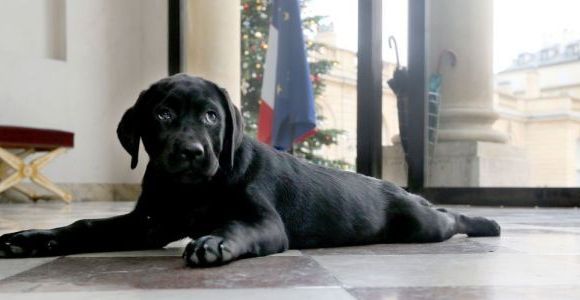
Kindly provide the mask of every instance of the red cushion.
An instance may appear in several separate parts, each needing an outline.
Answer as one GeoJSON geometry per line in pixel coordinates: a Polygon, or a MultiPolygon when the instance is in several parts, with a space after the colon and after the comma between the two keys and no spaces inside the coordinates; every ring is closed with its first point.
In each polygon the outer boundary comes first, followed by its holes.
{"type": "Polygon", "coordinates": [[[48,150],[60,147],[72,148],[74,145],[74,133],[64,131],[45,129],[8,126],[0,126],[0,147],[9,148],[33,148],[41,150],[48,150]]]}

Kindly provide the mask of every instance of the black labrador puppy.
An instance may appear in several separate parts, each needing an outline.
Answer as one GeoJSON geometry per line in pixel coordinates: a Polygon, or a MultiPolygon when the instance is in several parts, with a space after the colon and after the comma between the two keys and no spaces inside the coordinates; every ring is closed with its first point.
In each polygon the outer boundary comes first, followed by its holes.
{"type": "Polygon", "coordinates": [[[136,104],[125,113],[118,127],[117,133],[122,145],[132,157],[131,167],[136,168],[141,138],[150,158],[142,184],[142,193],[133,211],[125,215],[105,219],[81,220],[68,226],[46,230],[27,230],[0,236],[0,257],[23,257],[65,255],[72,253],[160,248],[173,241],[188,237],[193,238],[182,255],[188,266],[206,266],[223,264],[239,258],[267,255],[294,248],[330,247],[379,243],[414,243],[441,242],[459,233],[475,236],[499,236],[501,227],[494,221],[479,217],[471,217],[434,207],[426,200],[388,182],[357,174],[323,167],[308,163],[283,152],[279,152],[244,135],[241,113],[231,102],[225,90],[206,80],[181,74],[161,80],[140,94],[136,104]]]}

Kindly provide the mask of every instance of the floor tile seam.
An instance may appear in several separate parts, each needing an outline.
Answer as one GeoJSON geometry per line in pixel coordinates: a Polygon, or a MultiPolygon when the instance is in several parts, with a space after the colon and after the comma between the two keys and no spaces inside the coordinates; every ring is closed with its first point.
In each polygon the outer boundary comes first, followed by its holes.
{"type": "Polygon", "coordinates": [[[495,284],[491,285],[487,284],[473,285],[436,285],[410,286],[406,285],[396,286],[348,286],[342,287],[348,291],[354,290],[369,289],[387,289],[391,290],[402,289],[418,289],[416,288],[433,289],[450,288],[454,289],[458,288],[462,289],[479,288],[520,288],[524,289],[535,288],[576,288],[580,289],[580,283],[576,284],[549,284],[541,283],[539,284],[495,284]]]}

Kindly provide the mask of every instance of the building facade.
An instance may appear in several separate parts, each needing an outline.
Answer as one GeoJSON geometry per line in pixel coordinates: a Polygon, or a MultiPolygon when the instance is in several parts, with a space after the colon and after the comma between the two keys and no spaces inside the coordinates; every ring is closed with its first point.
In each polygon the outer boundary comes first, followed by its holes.
{"type": "MultiPolygon", "coordinates": [[[[338,145],[333,145],[322,150],[324,155],[331,159],[341,159],[354,166],[356,160],[357,90],[357,54],[353,51],[339,48],[333,45],[332,33],[325,32],[316,39],[325,45],[313,60],[319,55],[336,63],[329,73],[322,76],[325,86],[324,92],[317,99],[317,103],[325,119],[322,125],[323,128],[328,128],[344,130],[345,134],[340,137],[338,145]]],[[[393,63],[383,62],[383,114],[382,141],[383,145],[392,145],[394,139],[399,133],[398,119],[396,105],[396,97],[386,82],[391,78],[396,67],[393,63]]]]}
{"type": "MultiPolygon", "coordinates": [[[[520,54],[511,67],[494,75],[493,108],[499,116],[492,128],[508,137],[506,143],[523,151],[527,172],[525,179],[512,182],[506,181],[504,186],[539,186],[570,187],[580,185],[580,41],[542,49],[535,53],[520,54]]],[[[323,77],[326,85],[325,91],[317,100],[326,119],[322,126],[326,128],[342,129],[347,133],[339,140],[339,144],[324,149],[322,154],[334,159],[343,159],[354,165],[356,158],[356,52],[333,47],[333,39],[326,32],[319,40],[327,45],[322,50],[321,55],[336,62],[335,67],[323,77]]],[[[391,78],[396,66],[388,62],[383,62],[383,135],[382,142],[384,146],[391,146],[398,141],[399,128],[395,96],[388,86],[387,81],[391,78]]],[[[387,175],[400,184],[405,184],[402,179],[407,174],[387,175]]],[[[388,154],[400,158],[403,153],[395,151],[388,154]]],[[[387,169],[393,166],[385,165],[387,169]]]]}
{"type": "Polygon", "coordinates": [[[571,187],[580,185],[580,44],[580,40],[574,42],[548,47],[534,53],[521,53],[511,67],[495,75],[495,105],[500,116],[494,127],[508,134],[509,143],[523,147],[527,151],[530,167],[530,186],[560,186],[571,187]]]}

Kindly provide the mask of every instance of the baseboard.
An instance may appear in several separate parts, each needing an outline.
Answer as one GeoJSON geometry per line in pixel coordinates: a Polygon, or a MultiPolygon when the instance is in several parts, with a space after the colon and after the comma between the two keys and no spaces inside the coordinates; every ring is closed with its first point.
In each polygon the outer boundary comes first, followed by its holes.
{"type": "MultiPolygon", "coordinates": [[[[60,183],[59,186],[65,189],[73,195],[73,202],[84,201],[136,201],[140,195],[141,189],[140,184],[119,184],[85,183],[60,183]]],[[[0,203],[24,203],[32,201],[28,197],[21,193],[12,189],[10,189],[0,194],[0,203]]],[[[40,189],[31,183],[23,183],[22,186],[33,189],[42,195],[50,195],[50,193],[40,189]]],[[[52,199],[52,197],[46,197],[46,199],[52,199]]]]}

